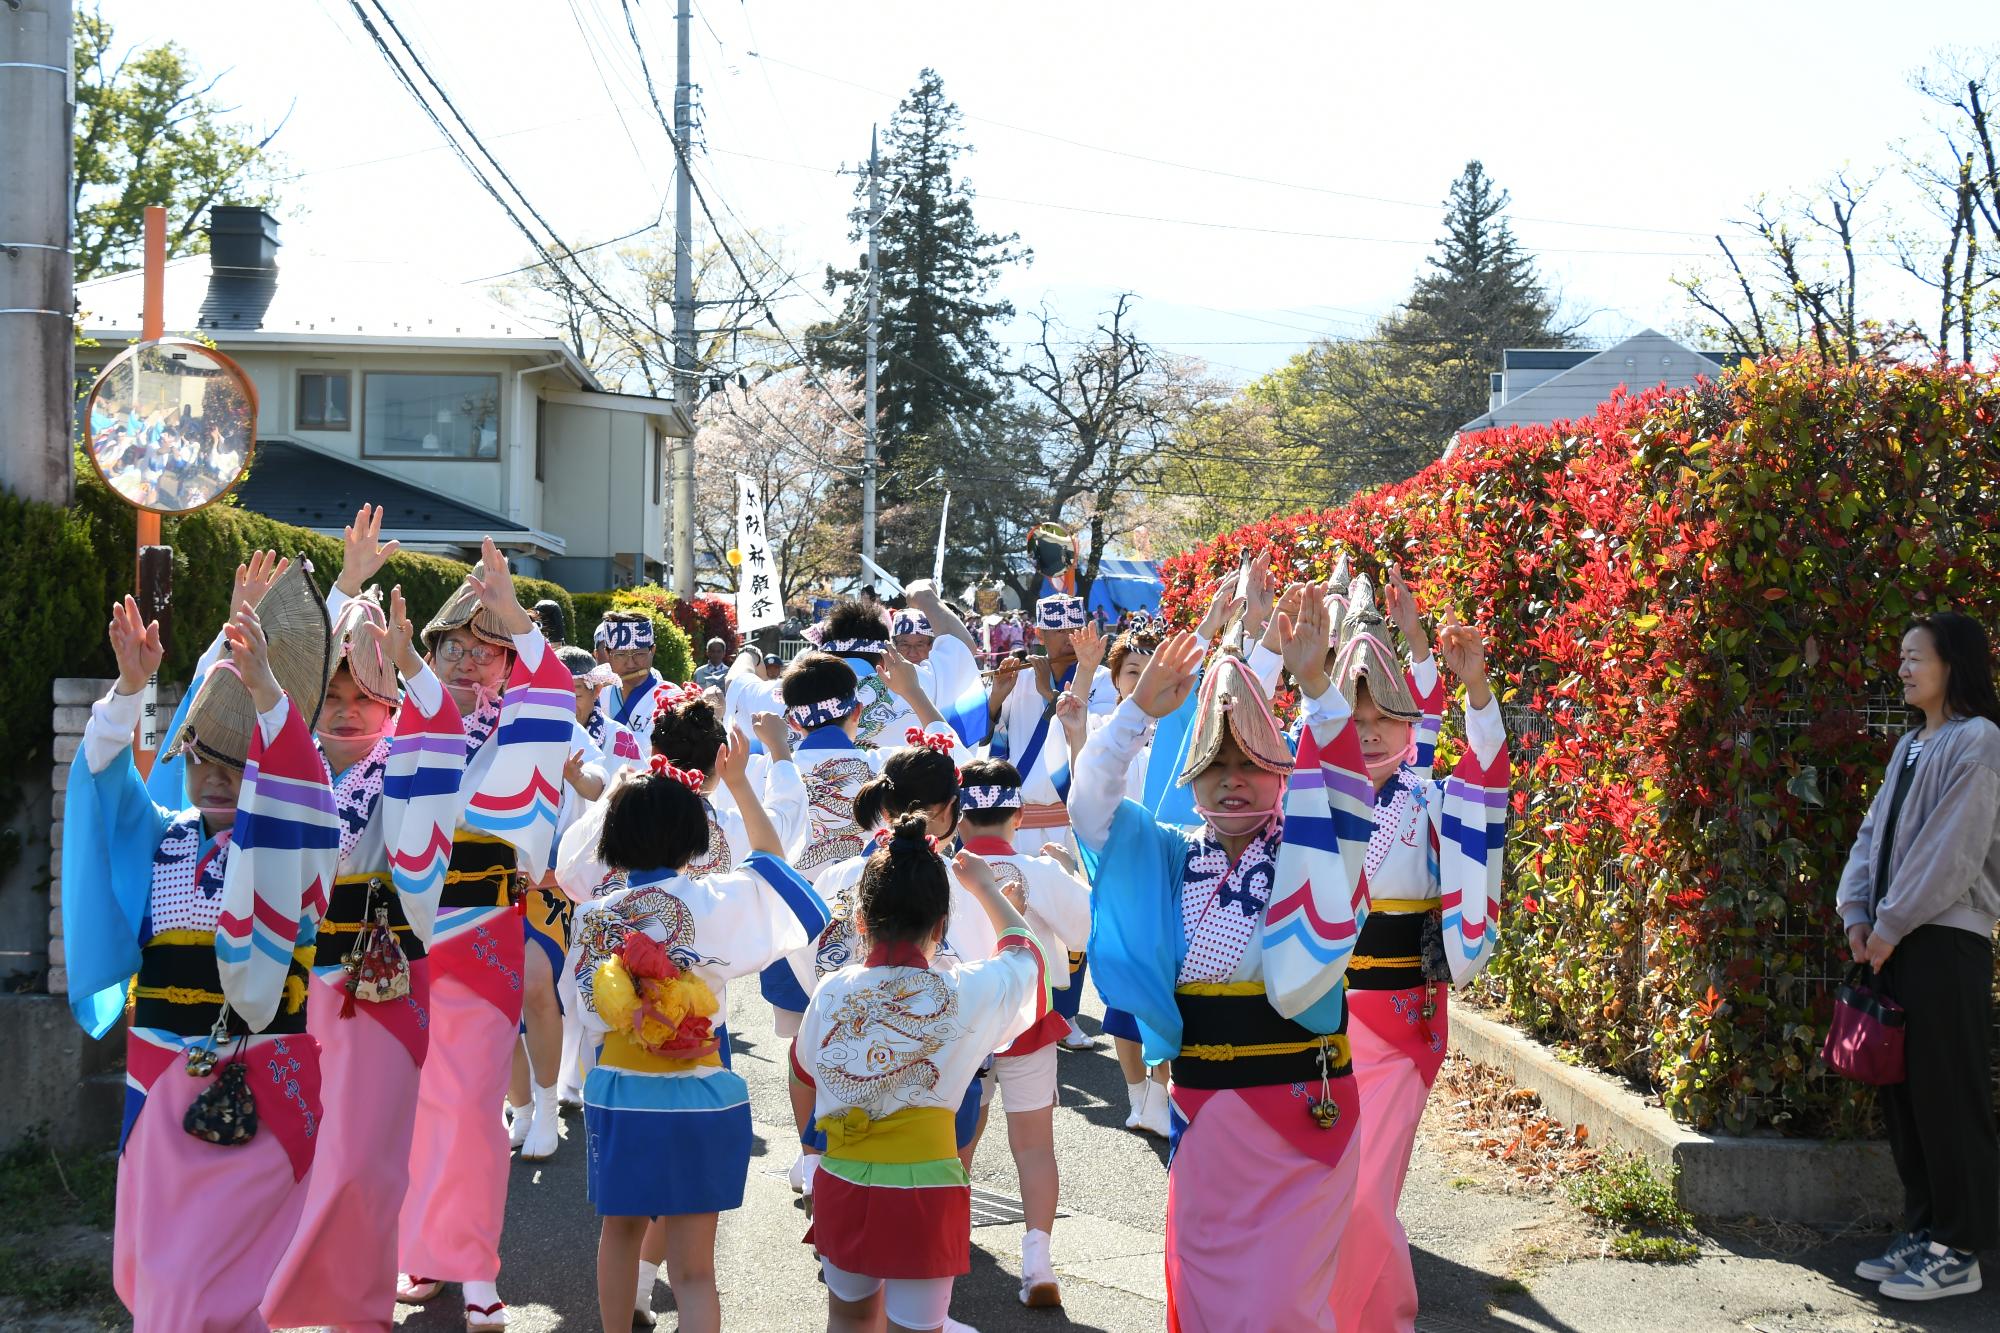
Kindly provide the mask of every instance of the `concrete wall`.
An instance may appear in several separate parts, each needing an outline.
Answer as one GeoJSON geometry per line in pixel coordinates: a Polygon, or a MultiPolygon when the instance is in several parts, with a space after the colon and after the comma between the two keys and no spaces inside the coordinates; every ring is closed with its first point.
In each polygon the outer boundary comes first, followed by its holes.
{"type": "MultiPolygon", "coordinates": [[[[544,515],[545,529],[565,536],[567,560],[610,557],[642,550],[653,560],[664,559],[663,458],[654,425],[641,414],[569,404],[550,403],[545,408],[544,515]]],[[[584,589],[611,586],[603,582],[584,589]]]]}

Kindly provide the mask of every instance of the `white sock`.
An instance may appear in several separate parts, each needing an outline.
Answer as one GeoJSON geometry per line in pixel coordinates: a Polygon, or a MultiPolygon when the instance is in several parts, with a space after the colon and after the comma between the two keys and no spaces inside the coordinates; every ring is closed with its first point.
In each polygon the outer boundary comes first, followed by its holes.
{"type": "Polygon", "coordinates": [[[554,1085],[544,1086],[536,1083],[533,1088],[533,1100],[535,1112],[538,1117],[545,1114],[559,1119],[558,1088],[554,1085]]]}
{"type": "Polygon", "coordinates": [[[496,1282],[465,1282],[461,1284],[465,1303],[470,1306],[487,1307],[500,1303],[496,1282]]]}
{"type": "Polygon", "coordinates": [[[1147,1085],[1150,1080],[1143,1078],[1136,1082],[1126,1082],[1126,1087],[1131,1110],[1135,1114],[1142,1110],[1146,1094],[1147,1085]]]}
{"type": "Polygon", "coordinates": [[[659,1265],[642,1260],[638,1264],[638,1278],[636,1299],[637,1307],[640,1311],[651,1312],[653,1294],[658,1277],[659,1265]]]}

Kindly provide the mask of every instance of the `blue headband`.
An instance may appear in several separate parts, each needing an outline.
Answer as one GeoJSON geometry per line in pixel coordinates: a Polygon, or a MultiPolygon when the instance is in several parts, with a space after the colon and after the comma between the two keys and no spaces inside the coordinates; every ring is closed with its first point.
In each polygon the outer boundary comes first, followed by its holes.
{"type": "Polygon", "coordinates": [[[1036,605],[1036,627],[1043,630],[1072,630],[1082,628],[1088,618],[1083,598],[1068,595],[1056,594],[1039,600],[1036,605]]]}
{"type": "Polygon", "coordinates": [[[835,655],[879,653],[889,646],[884,640],[851,638],[825,641],[819,645],[821,651],[835,655]]]}
{"type": "Polygon", "coordinates": [[[1022,808],[1023,804],[1020,787],[994,784],[990,785],[969,785],[961,788],[960,793],[963,808],[970,810],[1001,810],[1022,808]]]}
{"type": "Polygon", "coordinates": [[[787,719],[802,731],[810,731],[840,721],[855,710],[857,702],[853,693],[843,697],[786,708],[787,719]]]}
{"type": "Polygon", "coordinates": [[[648,650],[655,646],[654,627],[649,617],[636,620],[600,621],[599,629],[607,651],[648,650]]]}

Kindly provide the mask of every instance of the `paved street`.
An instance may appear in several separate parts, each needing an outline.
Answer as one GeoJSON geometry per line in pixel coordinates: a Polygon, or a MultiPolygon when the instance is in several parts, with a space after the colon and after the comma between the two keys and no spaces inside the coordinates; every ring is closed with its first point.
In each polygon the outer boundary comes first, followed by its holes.
{"type": "MultiPolygon", "coordinates": [[[[1843,1273],[1880,1238],[1856,1235],[1796,1253],[1756,1230],[1705,1239],[1703,1258],[1693,1266],[1656,1267],[1572,1254],[1590,1243],[1566,1202],[1504,1192],[1504,1173],[1425,1142],[1413,1163],[1403,1214],[1415,1244],[1425,1330],[1525,1329],[1556,1333],[1705,1333],[1748,1329],[1771,1333],[1839,1333],[1906,1328],[1968,1333],[2000,1327],[2000,1290],[1927,1308],[1885,1312],[1843,1273]]],[[[1055,1258],[1064,1283],[1065,1310],[1028,1312],[1016,1301],[1020,1225],[976,1227],[972,1272],[958,1283],[952,1313],[982,1330],[1145,1330],[1162,1326],[1161,1230],[1165,1196],[1164,1148],[1122,1130],[1123,1089],[1107,1043],[1099,1053],[1062,1055],[1057,1134],[1067,1214],[1055,1230],[1055,1258]]],[[[785,1114],[783,1051],[753,984],[733,988],[731,1015],[737,1063],[750,1085],[760,1135],[744,1208],[723,1219],[718,1258],[726,1323],[733,1329],[777,1332],[823,1327],[824,1297],[801,1237],[806,1223],[783,1177],[794,1152],[785,1114]]],[[[552,1163],[515,1166],[502,1283],[519,1333],[594,1330],[594,1220],[584,1196],[580,1120],[570,1116],[567,1141],[552,1163]]],[[[975,1163],[975,1187],[1012,1197],[1016,1186],[1002,1126],[993,1126],[975,1163]]],[[[401,1309],[408,1330],[458,1330],[456,1292],[449,1290],[427,1310],[401,1309]]],[[[1085,1002],[1086,1026],[1094,1030],[1099,1003],[1093,991],[1085,1002]]]]}

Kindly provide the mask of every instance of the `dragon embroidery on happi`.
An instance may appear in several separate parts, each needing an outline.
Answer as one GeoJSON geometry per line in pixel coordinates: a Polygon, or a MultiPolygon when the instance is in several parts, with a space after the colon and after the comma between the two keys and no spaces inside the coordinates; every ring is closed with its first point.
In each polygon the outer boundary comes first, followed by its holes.
{"type": "Polygon", "coordinates": [[[793,869],[805,875],[824,865],[834,864],[860,854],[865,842],[853,817],[853,793],[872,775],[868,763],[859,757],[845,757],[817,763],[803,774],[809,821],[809,838],[793,869]]]}
{"type": "Polygon", "coordinates": [[[908,1102],[908,1093],[934,1090],[941,1073],[930,1058],[963,1032],[957,1020],[957,994],[943,977],[927,969],[895,968],[881,979],[846,994],[828,1017],[827,1028],[814,1062],[817,1077],[840,1101],[879,1117],[886,1102],[908,1102]]]}
{"type": "Polygon", "coordinates": [[[729,872],[735,868],[734,858],[725,833],[710,803],[705,797],[702,802],[708,829],[708,849],[701,857],[686,864],[681,872],[691,878],[729,872]]]}
{"type": "Polygon", "coordinates": [[[881,677],[872,673],[860,676],[855,693],[859,715],[856,733],[856,743],[864,745],[880,745],[881,733],[903,712],[903,707],[894,697],[881,677]]]}
{"type": "MultiPolygon", "coordinates": [[[[614,901],[600,900],[583,913],[575,927],[577,959],[572,973],[581,999],[595,1012],[594,987],[598,965],[618,953],[631,933],[644,932],[649,924],[658,924],[662,930],[661,943],[676,966],[684,971],[701,964],[717,964],[720,960],[702,955],[695,947],[695,924],[691,910],[666,887],[670,880],[633,889],[614,901]]],[[[605,884],[606,895],[625,887],[624,878],[615,876],[605,884]]]]}

